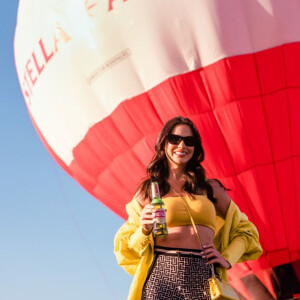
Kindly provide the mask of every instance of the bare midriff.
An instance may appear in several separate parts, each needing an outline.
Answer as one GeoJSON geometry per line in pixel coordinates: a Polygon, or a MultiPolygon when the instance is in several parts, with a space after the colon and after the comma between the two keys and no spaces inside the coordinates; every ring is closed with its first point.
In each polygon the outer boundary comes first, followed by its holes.
{"type": "MultiPolygon", "coordinates": [[[[168,247],[173,248],[196,249],[201,249],[200,244],[196,234],[192,225],[184,225],[186,226],[170,227],[168,229],[168,236],[161,238],[155,238],[155,246],[168,247]]],[[[202,245],[212,244],[214,237],[214,232],[210,227],[200,225],[196,225],[196,226],[202,245]]]]}

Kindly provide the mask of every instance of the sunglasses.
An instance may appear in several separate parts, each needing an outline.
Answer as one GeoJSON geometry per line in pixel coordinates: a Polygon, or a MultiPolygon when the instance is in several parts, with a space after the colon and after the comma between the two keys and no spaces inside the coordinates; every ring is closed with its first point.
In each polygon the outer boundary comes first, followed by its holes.
{"type": "Polygon", "coordinates": [[[179,145],[182,140],[183,140],[185,145],[189,147],[194,147],[196,143],[196,139],[192,136],[188,136],[184,137],[179,135],[171,134],[171,133],[167,135],[167,140],[168,140],[170,144],[177,145],[179,145]]]}

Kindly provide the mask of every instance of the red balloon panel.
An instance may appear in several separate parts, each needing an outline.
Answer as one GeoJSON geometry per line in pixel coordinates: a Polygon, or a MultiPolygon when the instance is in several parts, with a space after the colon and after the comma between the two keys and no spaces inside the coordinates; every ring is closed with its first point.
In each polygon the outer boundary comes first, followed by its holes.
{"type": "Polygon", "coordinates": [[[193,115],[212,110],[207,94],[206,88],[199,75],[199,71],[195,71],[186,74],[173,77],[163,82],[158,86],[148,91],[147,93],[151,99],[160,120],[162,120],[161,127],[164,122],[170,118],[169,116],[180,115],[193,115]],[[182,99],[186,99],[188,101],[182,101],[182,99]],[[183,88],[188,87],[190,88],[183,88]]]}
{"type": "Polygon", "coordinates": [[[128,195],[132,198],[136,189],[142,178],[146,176],[145,169],[145,161],[149,161],[154,153],[150,149],[150,144],[154,144],[157,134],[157,132],[151,136],[149,136],[138,143],[131,149],[123,153],[110,163],[110,167],[105,169],[104,171],[100,173],[97,179],[97,184],[93,191],[94,196],[99,199],[99,196],[102,200],[102,203],[112,210],[115,211],[124,211],[123,218],[127,216],[124,210],[126,202],[124,196],[124,195],[128,195]],[[139,151],[141,147],[144,151],[143,152],[139,151]],[[134,165],[134,168],[130,167],[134,165]]]}
{"type": "MultiPolygon", "coordinates": [[[[164,122],[158,119],[157,108],[153,104],[153,102],[150,91],[149,93],[144,93],[139,96],[139,102],[135,101],[129,100],[124,101],[116,110],[112,115],[116,121],[116,123],[123,122],[122,126],[124,131],[128,127],[126,123],[133,123],[135,128],[131,128],[131,134],[134,135],[138,130],[137,136],[141,137],[139,133],[141,133],[142,137],[150,135],[155,131],[159,132],[164,122]],[[126,115],[120,112],[121,110],[126,112],[126,115]],[[121,119],[123,118],[127,121],[125,122],[121,119]]],[[[128,134],[128,129],[124,134],[128,134]]]]}
{"type": "Polygon", "coordinates": [[[207,93],[211,108],[212,109],[225,105],[229,102],[233,101],[236,97],[234,91],[234,84],[231,77],[230,70],[227,65],[227,59],[222,59],[219,63],[208,66],[204,68],[200,73],[206,88],[207,93]]]}
{"type": "Polygon", "coordinates": [[[261,94],[259,78],[257,72],[258,72],[255,58],[255,54],[250,55],[241,55],[232,57],[229,59],[227,59],[227,67],[229,71],[229,76],[231,76],[233,88],[234,89],[235,99],[246,99],[250,97],[255,97],[261,94]]]}
{"type": "Polygon", "coordinates": [[[255,54],[255,58],[257,70],[257,74],[259,79],[261,93],[265,95],[269,93],[286,88],[286,80],[285,75],[286,71],[285,66],[286,65],[284,47],[276,47],[274,48],[259,52],[255,54]]]}
{"type": "MultiPolygon", "coordinates": [[[[235,170],[235,174],[239,174],[241,172],[248,169],[253,166],[253,161],[251,158],[251,154],[247,135],[246,134],[240,112],[238,108],[237,102],[231,102],[225,106],[215,109],[215,116],[225,141],[227,143],[230,154],[231,159],[235,170]]],[[[218,155],[218,151],[215,151],[215,155],[218,155]]]]}
{"type": "Polygon", "coordinates": [[[300,84],[300,61],[299,57],[300,49],[300,44],[298,43],[293,43],[291,44],[283,45],[284,56],[285,62],[284,69],[286,77],[285,82],[286,80],[286,86],[290,88],[299,88],[300,84]]]}
{"type": "Polygon", "coordinates": [[[267,219],[264,220],[265,222],[264,226],[260,232],[261,235],[268,228],[272,232],[273,242],[269,244],[265,247],[265,250],[270,251],[277,249],[287,248],[286,231],[285,224],[284,224],[281,211],[281,200],[278,193],[278,180],[275,173],[275,169],[273,164],[269,164],[264,166],[259,166],[256,168],[257,180],[261,190],[261,202],[257,208],[258,209],[262,209],[267,215],[267,219]]]}
{"type": "Polygon", "coordinates": [[[212,144],[212,147],[205,148],[205,156],[204,165],[209,175],[210,173],[212,177],[217,172],[223,178],[229,176],[233,176],[235,173],[229,151],[229,146],[226,142],[215,117],[213,111],[201,114],[190,117],[197,126],[201,136],[204,145],[212,144]],[[219,153],[216,153],[216,149],[218,149],[219,153]]]}
{"type": "Polygon", "coordinates": [[[300,244],[299,235],[295,234],[296,229],[300,228],[299,219],[299,210],[297,210],[297,200],[295,191],[296,187],[295,176],[295,172],[293,159],[289,159],[278,162],[275,166],[275,175],[277,179],[280,184],[276,190],[278,191],[279,199],[284,199],[284,201],[280,201],[280,210],[283,220],[287,241],[288,247],[291,251],[298,250],[299,244],[300,244]]]}
{"type": "Polygon", "coordinates": [[[293,157],[294,157],[300,153],[300,123],[299,118],[300,100],[300,89],[292,88],[288,90],[289,107],[289,114],[290,118],[289,118],[291,134],[292,153],[293,157]]]}
{"type": "Polygon", "coordinates": [[[289,109],[289,103],[286,90],[278,91],[268,95],[263,96],[263,102],[267,127],[269,138],[269,142],[272,147],[271,149],[274,162],[275,161],[285,159],[291,155],[291,131],[289,109]]]}
{"type": "MultiPolygon", "coordinates": [[[[267,204],[264,198],[262,187],[260,182],[258,173],[262,173],[256,169],[252,169],[244,172],[238,175],[238,181],[237,183],[241,185],[241,189],[242,193],[233,199],[239,204],[245,202],[244,206],[248,206],[248,210],[244,210],[242,205],[241,208],[249,217],[250,220],[255,223],[257,227],[264,230],[259,230],[263,248],[268,250],[276,244],[276,234],[274,233],[274,229],[271,222],[271,217],[269,213],[267,204]],[[243,198],[243,201],[240,199],[243,198]]],[[[283,224],[277,223],[278,227],[283,224]]],[[[275,220],[273,223],[277,222],[275,220]]]]}
{"type": "Polygon", "coordinates": [[[251,153],[250,158],[254,165],[258,165],[272,162],[271,145],[269,142],[268,134],[268,130],[265,118],[264,110],[261,97],[251,98],[245,99],[238,101],[239,111],[241,115],[242,122],[249,145],[249,149],[251,153]]]}

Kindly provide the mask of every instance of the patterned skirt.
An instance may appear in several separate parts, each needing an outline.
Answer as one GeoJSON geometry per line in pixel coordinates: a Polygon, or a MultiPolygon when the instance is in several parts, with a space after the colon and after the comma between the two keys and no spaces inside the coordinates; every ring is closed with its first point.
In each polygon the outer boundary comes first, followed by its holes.
{"type": "Polygon", "coordinates": [[[143,288],[142,296],[142,300],[211,300],[209,288],[208,278],[212,276],[210,268],[206,263],[208,261],[201,257],[199,253],[202,250],[176,249],[171,248],[155,247],[154,260],[143,288]]]}

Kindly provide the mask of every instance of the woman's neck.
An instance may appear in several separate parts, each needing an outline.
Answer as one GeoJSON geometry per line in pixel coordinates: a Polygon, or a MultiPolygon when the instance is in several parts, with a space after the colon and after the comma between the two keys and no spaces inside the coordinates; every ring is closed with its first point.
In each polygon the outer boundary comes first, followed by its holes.
{"type": "Polygon", "coordinates": [[[175,166],[177,167],[169,167],[169,179],[179,181],[180,179],[181,181],[184,176],[184,167],[180,166],[175,166]]]}
{"type": "Polygon", "coordinates": [[[168,182],[172,188],[178,192],[179,192],[183,189],[182,188],[186,181],[184,171],[183,171],[184,169],[180,167],[176,167],[178,168],[171,168],[169,169],[169,173],[168,182]]]}

